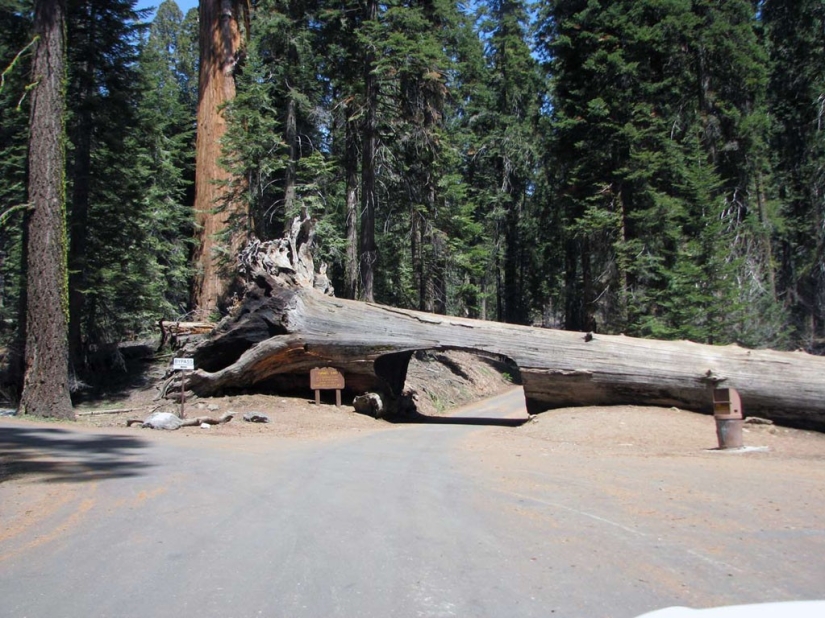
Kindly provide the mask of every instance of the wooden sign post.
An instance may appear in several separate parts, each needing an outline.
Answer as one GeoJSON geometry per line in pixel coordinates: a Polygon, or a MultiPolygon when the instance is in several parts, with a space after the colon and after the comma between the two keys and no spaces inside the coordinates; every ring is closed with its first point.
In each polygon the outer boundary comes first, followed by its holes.
{"type": "Polygon", "coordinates": [[[336,392],[336,406],[340,407],[341,403],[341,391],[345,386],[345,380],[342,373],[336,369],[331,367],[324,367],[322,368],[315,368],[310,371],[310,386],[315,392],[315,401],[316,405],[320,405],[320,390],[330,390],[334,389],[336,392]]]}
{"type": "MultiPolygon", "coordinates": [[[[173,358],[173,370],[178,371],[190,371],[194,370],[194,359],[190,358],[173,358]]],[[[181,419],[185,418],[185,373],[181,378],[181,402],[180,417],[181,419]]]]}

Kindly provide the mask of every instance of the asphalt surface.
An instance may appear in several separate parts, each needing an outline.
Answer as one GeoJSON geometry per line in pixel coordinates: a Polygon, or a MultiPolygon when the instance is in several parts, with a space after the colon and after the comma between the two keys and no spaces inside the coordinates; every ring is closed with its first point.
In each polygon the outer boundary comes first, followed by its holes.
{"type": "MultiPolygon", "coordinates": [[[[501,469],[467,446],[475,434],[524,414],[518,391],[460,411],[452,421],[404,426],[342,439],[303,442],[257,438],[218,438],[142,432],[92,432],[7,421],[0,424],[0,448],[37,480],[0,483],[0,604],[0,616],[9,618],[172,617],[507,617],[550,616],[627,618],[668,605],[798,599],[825,596],[825,530],[736,539],[738,527],[717,529],[709,546],[709,531],[637,509],[633,518],[615,510],[615,494],[583,460],[539,464],[529,458],[501,469]],[[515,473],[531,482],[513,483],[506,479],[515,473]]],[[[680,502],[684,518],[701,511],[728,518],[697,495],[695,502],[680,502]]],[[[661,475],[674,484],[692,474],[678,461],[671,470],[659,461],[661,475]]],[[[646,483],[644,459],[625,467],[628,483],[646,483]]]]}

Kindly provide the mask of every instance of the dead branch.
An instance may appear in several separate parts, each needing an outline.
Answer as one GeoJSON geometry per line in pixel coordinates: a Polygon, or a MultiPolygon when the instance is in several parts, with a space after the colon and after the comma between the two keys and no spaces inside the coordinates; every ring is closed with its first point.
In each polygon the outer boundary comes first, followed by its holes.
{"type": "Polygon", "coordinates": [[[234,413],[227,412],[218,419],[206,416],[203,416],[183,419],[182,426],[199,426],[203,424],[216,425],[224,424],[230,422],[234,417],[234,413]]]}
{"type": "MultiPolygon", "coordinates": [[[[212,425],[218,425],[230,422],[234,417],[234,413],[228,412],[216,419],[211,417],[205,416],[181,419],[177,427],[198,426],[205,424],[212,425]]],[[[143,428],[150,427],[147,424],[146,419],[128,419],[126,422],[126,426],[139,425],[143,428]]]]}

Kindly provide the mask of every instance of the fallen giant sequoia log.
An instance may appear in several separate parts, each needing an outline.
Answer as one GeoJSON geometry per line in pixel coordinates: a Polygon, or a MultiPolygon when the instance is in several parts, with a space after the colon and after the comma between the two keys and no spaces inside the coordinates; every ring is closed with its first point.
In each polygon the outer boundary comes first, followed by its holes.
{"type": "Polygon", "coordinates": [[[333,298],[310,288],[279,288],[259,280],[259,285],[251,285],[238,315],[221,323],[214,333],[192,351],[198,369],[187,377],[187,387],[204,396],[225,390],[251,387],[308,388],[308,373],[313,367],[334,366],[344,373],[348,390],[355,393],[378,390],[392,402],[401,394],[410,356],[418,349],[461,349],[504,358],[518,366],[528,409],[532,413],[565,406],[628,404],[667,406],[711,412],[713,387],[738,388],[746,415],[756,415],[797,426],[825,429],[825,359],[806,354],[744,349],[737,346],[712,346],[680,341],[662,341],[534,328],[429,314],[333,298]]]}
{"type": "MultiPolygon", "coordinates": [[[[739,390],[745,412],[793,425],[825,430],[825,359],[798,352],[791,353],[601,335],[534,328],[423,313],[334,298],[323,264],[316,274],[312,254],[315,222],[303,211],[283,239],[262,242],[254,238],[238,256],[240,273],[248,284],[242,301],[203,342],[187,346],[199,369],[185,376],[186,387],[201,396],[239,389],[309,390],[309,370],[330,365],[344,373],[347,389],[352,395],[377,390],[390,408],[400,400],[411,355],[417,350],[456,349],[480,353],[511,363],[520,375],[528,410],[532,413],[565,406],[632,404],[667,406],[710,412],[712,408],[712,388],[719,386],[739,390]]],[[[165,390],[172,397],[182,386],[172,381],[165,390]]]]}

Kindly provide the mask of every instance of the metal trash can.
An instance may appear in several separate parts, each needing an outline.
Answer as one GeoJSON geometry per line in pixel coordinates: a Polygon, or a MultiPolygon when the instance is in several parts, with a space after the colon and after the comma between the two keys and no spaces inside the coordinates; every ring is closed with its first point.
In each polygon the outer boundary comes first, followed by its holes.
{"type": "Polygon", "coordinates": [[[713,405],[719,449],[743,448],[743,417],[741,399],[738,392],[734,389],[713,389],[713,405]]]}

